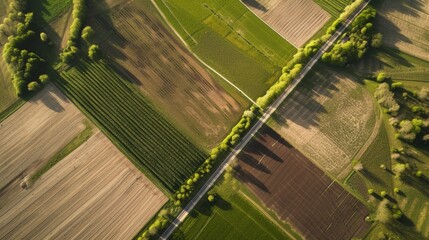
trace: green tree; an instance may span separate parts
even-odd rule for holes
[[[90,46],[88,50],[88,55],[91,60],[96,61],[100,59],[101,57],[101,51],[99,45],[94,45],[94,44]]]
[[[40,37],[41,41],[46,42],[48,41],[48,36],[45,32],[41,32],[40,35]]]
[[[95,34],[93,29],[89,26],[86,26],[82,31],[82,36],[81,36],[82,38],[88,45],[93,41],[94,37]]]

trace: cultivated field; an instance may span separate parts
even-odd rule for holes
[[[321,170],[273,130],[267,127],[257,135],[255,140],[250,143],[239,157],[239,167],[238,176],[261,200],[267,207],[275,211],[281,219],[289,222],[307,239],[350,239],[354,237],[363,237],[371,225],[363,219],[369,214],[367,208],[352,195],[343,189],[341,185],[333,181]]]
[[[394,0],[389,1],[384,1],[379,9],[379,15],[376,26],[378,30],[384,35],[383,40],[385,45],[399,49],[399,50],[422,59],[429,61],[429,0],[412,0],[408,1]]]
[[[153,13],[157,10],[146,3],[131,1],[117,6],[102,14],[93,17],[90,21],[96,32],[105,53],[113,60],[120,65],[127,74],[140,88],[146,97],[173,122],[187,133],[195,142],[208,149],[217,144],[225,135],[236,121],[247,102],[240,95],[237,101],[214,80],[207,70],[202,67],[199,63],[178,39],[163,24],[158,16]]]
[[[66,99],[57,89],[52,86],[48,86],[23,106],[16,112],[0,124],[0,189],[2,189],[11,183],[22,180],[24,177],[32,173],[39,167],[48,161],[55,154],[60,150],[85,128],[83,121],[84,117],[73,104]]]
[[[173,191],[189,177],[205,158],[205,154],[200,150],[159,113],[154,108],[130,83],[115,72],[111,66],[100,61],[96,63],[86,61],[82,59],[75,67],[62,73],[62,79],[58,79],[58,84],[62,89],[98,126],[126,155],[154,181],[169,191]]]
[[[248,7],[274,30],[297,48],[303,46],[315,34],[322,28],[331,17],[329,13],[324,10],[312,0],[303,0],[299,1],[293,0],[243,0],[243,3]]]
[[[283,66],[294,53],[296,49],[270,28],[238,0],[196,0],[192,1],[174,0],[154,0],[173,26],[188,44],[193,51],[208,64],[236,85],[253,99],[263,95],[272,83],[278,79],[276,73],[280,73],[279,68]]]
[[[33,10],[33,11],[40,14],[40,16],[36,16],[36,18],[40,18],[47,23],[51,22],[70,8],[72,4],[72,0],[36,0],[31,2],[30,3]]]
[[[339,16],[347,5],[348,5],[353,1],[351,0],[312,0],[318,4],[326,11],[334,17],[336,18],[339,17]]]
[[[352,77],[346,73],[334,72],[323,67],[319,67],[309,74],[303,82],[295,91],[281,106],[273,119],[275,129],[296,147],[327,172],[342,178],[349,173],[351,160],[359,157],[377,135],[380,124],[377,118],[378,114],[370,94]]]
[[[1,191],[0,197],[2,222],[0,220],[0,237],[6,239],[131,239],[159,209],[167,200],[166,196],[161,193],[150,181],[123,156],[104,135],[99,132],[56,165],[29,189],[23,191],[16,181]],[[57,134],[63,138],[62,133]]]

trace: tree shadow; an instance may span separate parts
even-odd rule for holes
[[[268,11],[268,9],[263,5],[256,0],[242,0],[243,3],[248,6],[252,8],[255,8],[264,12],[264,13]]]
[[[312,126],[320,126],[320,118],[318,115],[322,113],[327,113],[326,108],[320,103],[321,99],[325,100],[333,97],[335,93],[339,91],[338,87],[336,85],[340,80],[338,76],[332,75],[329,76],[320,74],[319,71],[323,66],[319,64],[315,69],[310,72],[298,86],[292,94],[284,102],[277,110],[276,118],[273,119],[279,124],[286,123],[290,121],[305,128],[308,128]]]
[[[402,176],[402,181],[407,184],[418,190],[427,197],[429,197],[429,179],[425,176],[423,176],[419,178],[407,173]]]
[[[249,154],[242,152],[244,153],[240,154],[239,160],[244,163],[256,169],[265,173],[270,174],[271,172],[267,167],[256,159],[256,158]]]
[[[248,171],[242,168],[240,168],[237,172],[237,178],[246,183],[249,183],[257,187],[263,191],[269,193],[270,193],[269,189],[267,188],[265,184],[256,177],[253,175]]]

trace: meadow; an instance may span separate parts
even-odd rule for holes
[[[75,67],[63,72],[57,82],[60,87],[66,94],[125,154],[135,165],[146,173],[159,187],[172,192],[185,181],[202,162],[205,158],[205,153],[196,147],[147,101],[129,82],[113,71],[112,67],[102,62],[95,63],[82,60]]]
[[[33,11],[37,13],[36,18],[43,21],[47,23],[51,22],[68,10],[72,5],[72,0],[36,0],[30,2],[30,6]]]
[[[214,205],[206,200],[204,200],[194,209],[186,220],[174,234],[173,239],[202,239],[206,240],[217,239],[233,240],[238,239],[294,239],[292,238],[276,226],[256,208],[239,193],[233,195],[223,194],[221,190]],[[226,188],[230,186],[223,185],[222,188]]]
[[[296,50],[292,45],[287,42],[264,23],[238,0],[228,1],[224,0],[220,1],[207,1],[199,0],[190,2],[177,0],[155,0],[157,5],[186,43],[200,58],[236,85],[253,99],[261,96],[278,77],[279,71]]]

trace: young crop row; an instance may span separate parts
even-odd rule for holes
[[[318,4],[326,11],[331,15],[335,17],[338,17],[340,13],[344,10],[345,6],[347,6],[352,1],[348,0],[339,0],[335,1],[331,0],[316,0],[314,1]]]
[[[203,152],[198,149],[183,135],[177,130],[162,116],[138,93],[104,63],[91,63],[83,61],[75,68],[61,74],[62,78],[59,82],[60,86],[78,106],[79,105],[124,152],[140,168],[165,189],[172,192],[201,164],[205,157]]]

